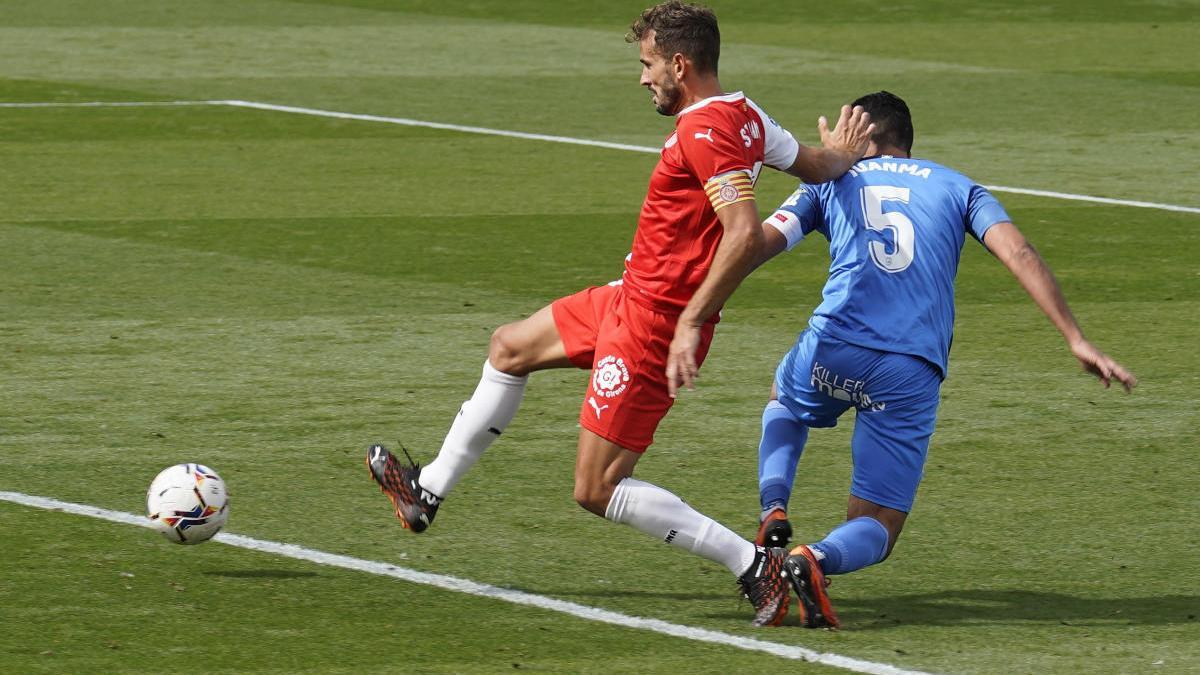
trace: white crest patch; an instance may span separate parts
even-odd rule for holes
[[[612,355],[601,357],[594,367],[592,375],[592,387],[596,394],[606,399],[610,399],[619,395],[627,389],[630,378],[628,370],[622,359]]]

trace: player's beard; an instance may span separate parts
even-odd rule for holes
[[[655,108],[658,113],[665,116],[671,116],[676,114],[681,95],[677,80],[669,75],[658,87],[659,91],[655,98]]]

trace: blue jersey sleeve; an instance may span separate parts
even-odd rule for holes
[[[985,188],[976,184],[971,186],[967,201],[966,220],[968,231],[978,240],[982,243],[985,232],[994,225],[1000,222],[1011,221],[1010,217],[996,198]]]
[[[801,184],[766,221],[781,232],[787,238],[787,250],[790,250],[808,234],[815,230],[821,230],[823,224],[817,186],[810,186]]]

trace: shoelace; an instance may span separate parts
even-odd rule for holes
[[[748,598],[756,607],[765,596],[776,593],[784,585],[788,583],[785,577],[780,573],[783,569],[783,565],[772,566],[769,559],[765,564],[762,575],[745,580],[739,579],[737,582],[741,591],[739,597]]]
[[[419,469],[420,467],[419,463],[415,462],[405,447],[402,442],[398,441],[397,442],[401,448],[410,464],[410,467],[414,469]]]
[[[398,441],[397,442],[410,464],[411,469],[419,471],[421,467],[411,456],[402,442]],[[442,498],[423,488],[414,480],[413,482],[417,490],[418,490],[423,494],[428,494],[437,499],[439,504],[442,499]],[[438,504],[432,504],[435,508]]]

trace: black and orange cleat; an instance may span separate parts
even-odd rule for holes
[[[791,601],[789,581],[784,565],[787,555],[785,549],[757,547],[754,560],[749,568],[738,580],[743,596],[749,600],[755,609],[755,616],[751,625],[760,626],[778,626],[786,616]]]
[[[419,484],[420,467],[402,447],[410,465],[404,466],[384,445],[374,444],[367,449],[366,462],[372,477],[393,504],[396,516],[400,519],[403,526],[417,534],[428,528],[435,516],[442,499],[436,495],[422,488]]]
[[[826,590],[828,583],[815,556],[807,545],[801,545],[791,550],[785,564],[788,576],[799,597],[798,607],[801,625],[810,628],[838,628],[840,624]]]
[[[762,519],[755,541],[757,546],[786,548],[793,534],[793,530],[784,509],[776,507],[769,510]]]

